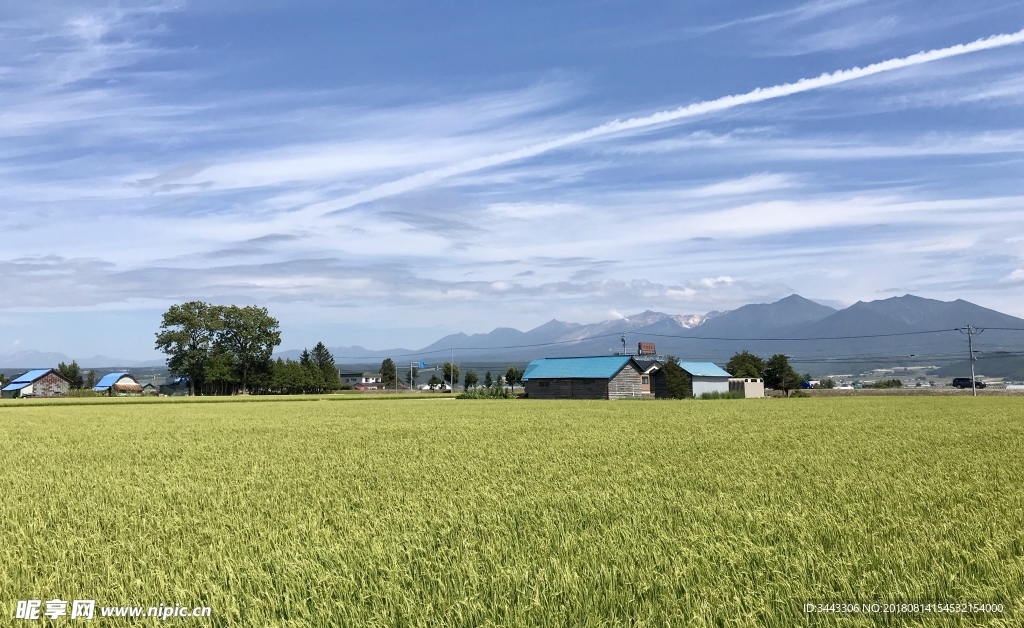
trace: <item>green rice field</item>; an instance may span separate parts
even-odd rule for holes
[[[715,626],[1024,625],[1024,398],[864,398],[622,402],[345,398],[197,403],[175,400],[47,405],[27,400],[0,403],[0,611],[13,619],[17,599],[95,599],[98,605],[183,605],[212,607],[211,618],[171,618],[162,624],[186,626]],[[1003,613],[803,613],[804,603],[1003,604]],[[155,619],[100,619],[85,623],[65,617],[52,625],[158,625]],[[11,625],[50,625],[11,619]]]

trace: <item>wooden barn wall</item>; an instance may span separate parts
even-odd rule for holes
[[[531,379],[525,383],[526,391],[530,399],[608,399],[608,380],[602,379],[585,379],[563,378],[561,379]],[[541,383],[549,384],[545,386]]]
[[[51,372],[33,383],[32,397],[55,397],[68,394],[70,389],[70,385],[66,380]]]
[[[643,394],[643,386],[641,378],[642,374],[635,368],[629,364],[608,382],[607,398],[612,399],[639,397]]]

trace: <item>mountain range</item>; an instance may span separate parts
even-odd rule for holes
[[[654,342],[659,354],[724,363],[733,354],[744,349],[763,356],[784,352],[799,370],[839,373],[886,366],[945,365],[967,358],[967,336],[957,330],[969,325],[986,330],[972,339],[980,357],[993,352],[1024,353],[1024,320],[961,300],[947,302],[910,295],[854,304],[838,310],[794,294],[773,303],[746,305],[735,310],[697,315],[677,315],[650,311],[590,325],[553,320],[526,332],[503,327],[484,334],[452,334],[418,350],[398,348],[375,352],[358,346],[330,348],[339,363],[366,364],[392,356],[400,366],[408,361],[445,362],[454,348],[456,362],[524,362],[539,357],[602,355],[625,351],[632,354],[640,341]],[[296,358],[300,351],[284,351],[280,356]]]
[[[456,362],[522,363],[538,357],[604,355],[620,352],[634,353],[638,342],[654,342],[660,355],[674,355],[686,360],[724,363],[735,352],[746,350],[766,357],[775,353],[786,353],[799,371],[844,373],[885,366],[948,365],[967,358],[967,336],[957,330],[970,325],[985,331],[973,337],[982,373],[985,355],[999,353],[1001,365],[1024,357],[1024,320],[961,300],[946,302],[909,295],[855,304],[839,310],[794,294],[773,303],[747,305],[731,311],[681,315],[650,311],[592,324],[583,324],[552,320],[526,332],[505,327],[481,334],[452,334],[420,349],[395,348],[375,351],[358,346],[330,347],[338,363],[370,365],[390,356],[401,366],[413,361],[446,362],[454,349]],[[0,368],[29,368],[71,361],[60,353],[22,352],[11,356],[0,356]],[[161,361],[136,362],[100,357],[78,361],[86,368],[163,366]],[[297,359],[302,350],[284,350],[275,356]]]

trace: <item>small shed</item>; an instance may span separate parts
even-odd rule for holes
[[[106,375],[91,389],[96,392],[105,393],[112,396],[118,396],[141,395],[143,392],[143,386],[128,373],[124,372],[114,372]]]
[[[159,386],[158,393],[165,396],[188,396],[190,392],[190,385],[189,380],[185,377],[179,377],[167,381]]]
[[[35,369],[22,374],[12,379],[0,392],[2,398],[36,397],[49,398],[67,395],[71,387],[71,381],[55,369]]]
[[[760,378],[729,378],[729,388],[730,392],[741,392],[745,398],[765,398],[764,380]]]
[[[597,356],[572,358],[544,358],[532,361],[525,370],[522,380],[528,397],[534,399],[615,399],[639,397],[643,394],[641,379],[643,370],[632,356]]]
[[[688,396],[699,397],[705,393],[728,393],[731,375],[721,368],[711,362],[678,362],[687,380]],[[666,380],[663,367],[654,373],[654,390],[656,398],[667,398],[671,396],[668,391]]]

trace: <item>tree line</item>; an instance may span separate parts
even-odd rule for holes
[[[163,315],[161,326],[156,335],[156,348],[167,355],[167,365],[170,373],[187,378],[190,393],[211,395],[243,393],[318,393],[340,389],[342,383],[332,355],[321,341],[312,350],[304,349],[299,360],[272,358],[273,351],[281,342],[278,320],[270,315],[266,308],[254,306],[216,305],[198,301],[171,306]]]

